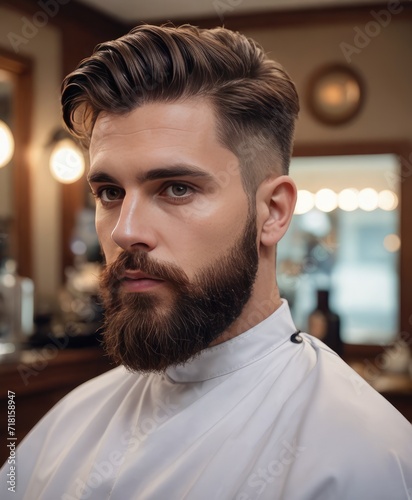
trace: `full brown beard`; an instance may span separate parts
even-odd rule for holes
[[[258,267],[258,257],[256,243],[256,223],[249,216],[244,233],[225,255],[199,272],[191,283],[184,271],[176,265],[157,262],[152,259],[147,252],[137,249],[133,251],[123,251],[114,263],[106,266],[100,279],[100,291],[105,311],[105,319],[103,327],[103,342],[108,353],[115,361],[122,364],[131,371],[146,372],[162,372],[170,365],[182,364],[192,358],[216,339],[238,318],[251,295]],[[154,292],[128,293],[122,290],[122,278],[126,270],[138,270],[165,281],[171,286],[172,300],[168,307],[164,305]]]

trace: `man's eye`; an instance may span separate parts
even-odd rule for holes
[[[119,200],[122,196],[122,191],[120,188],[112,187],[106,187],[108,188],[103,188],[98,191],[97,193],[97,197],[104,203],[108,203]]]
[[[190,187],[184,184],[173,184],[169,186],[164,190],[165,195],[174,198],[179,198],[186,197],[192,194],[194,190]]]

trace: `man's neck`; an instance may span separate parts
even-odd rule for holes
[[[276,285],[270,294],[259,297],[254,294],[246,304],[241,314],[226,331],[211,343],[210,346],[214,346],[227,341],[245,332],[260,323],[268,317],[281,306],[282,303],[278,289]]]

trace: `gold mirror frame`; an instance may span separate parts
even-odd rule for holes
[[[19,273],[23,276],[32,277],[32,247],[30,207],[31,203],[31,178],[28,157],[28,149],[30,137],[32,110],[33,65],[30,59],[16,55],[0,48],[0,69],[6,71],[11,74],[14,83],[12,109],[13,122],[12,127],[15,143],[15,151],[13,159],[12,186],[12,207],[13,217],[11,233],[11,253],[17,264]]]

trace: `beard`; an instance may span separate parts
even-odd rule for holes
[[[123,364],[129,371],[146,372],[163,372],[168,366],[184,363],[198,354],[215,340],[238,318],[251,295],[258,268],[258,256],[256,240],[256,222],[249,214],[244,233],[230,249],[216,261],[204,268],[190,281],[184,271],[176,265],[158,262],[152,259],[147,252],[137,249],[133,251],[123,251],[115,262],[105,267],[100,280],[100,291],[105,312],[105,318],[103,326],[103,343],[108,354],[118,363]],[[125,292],[122,288],[125,270],[146,273],[169,284],[171,288],[172,298],[169,304],[164,304],[165,300],[150,291],[141,293]]]

